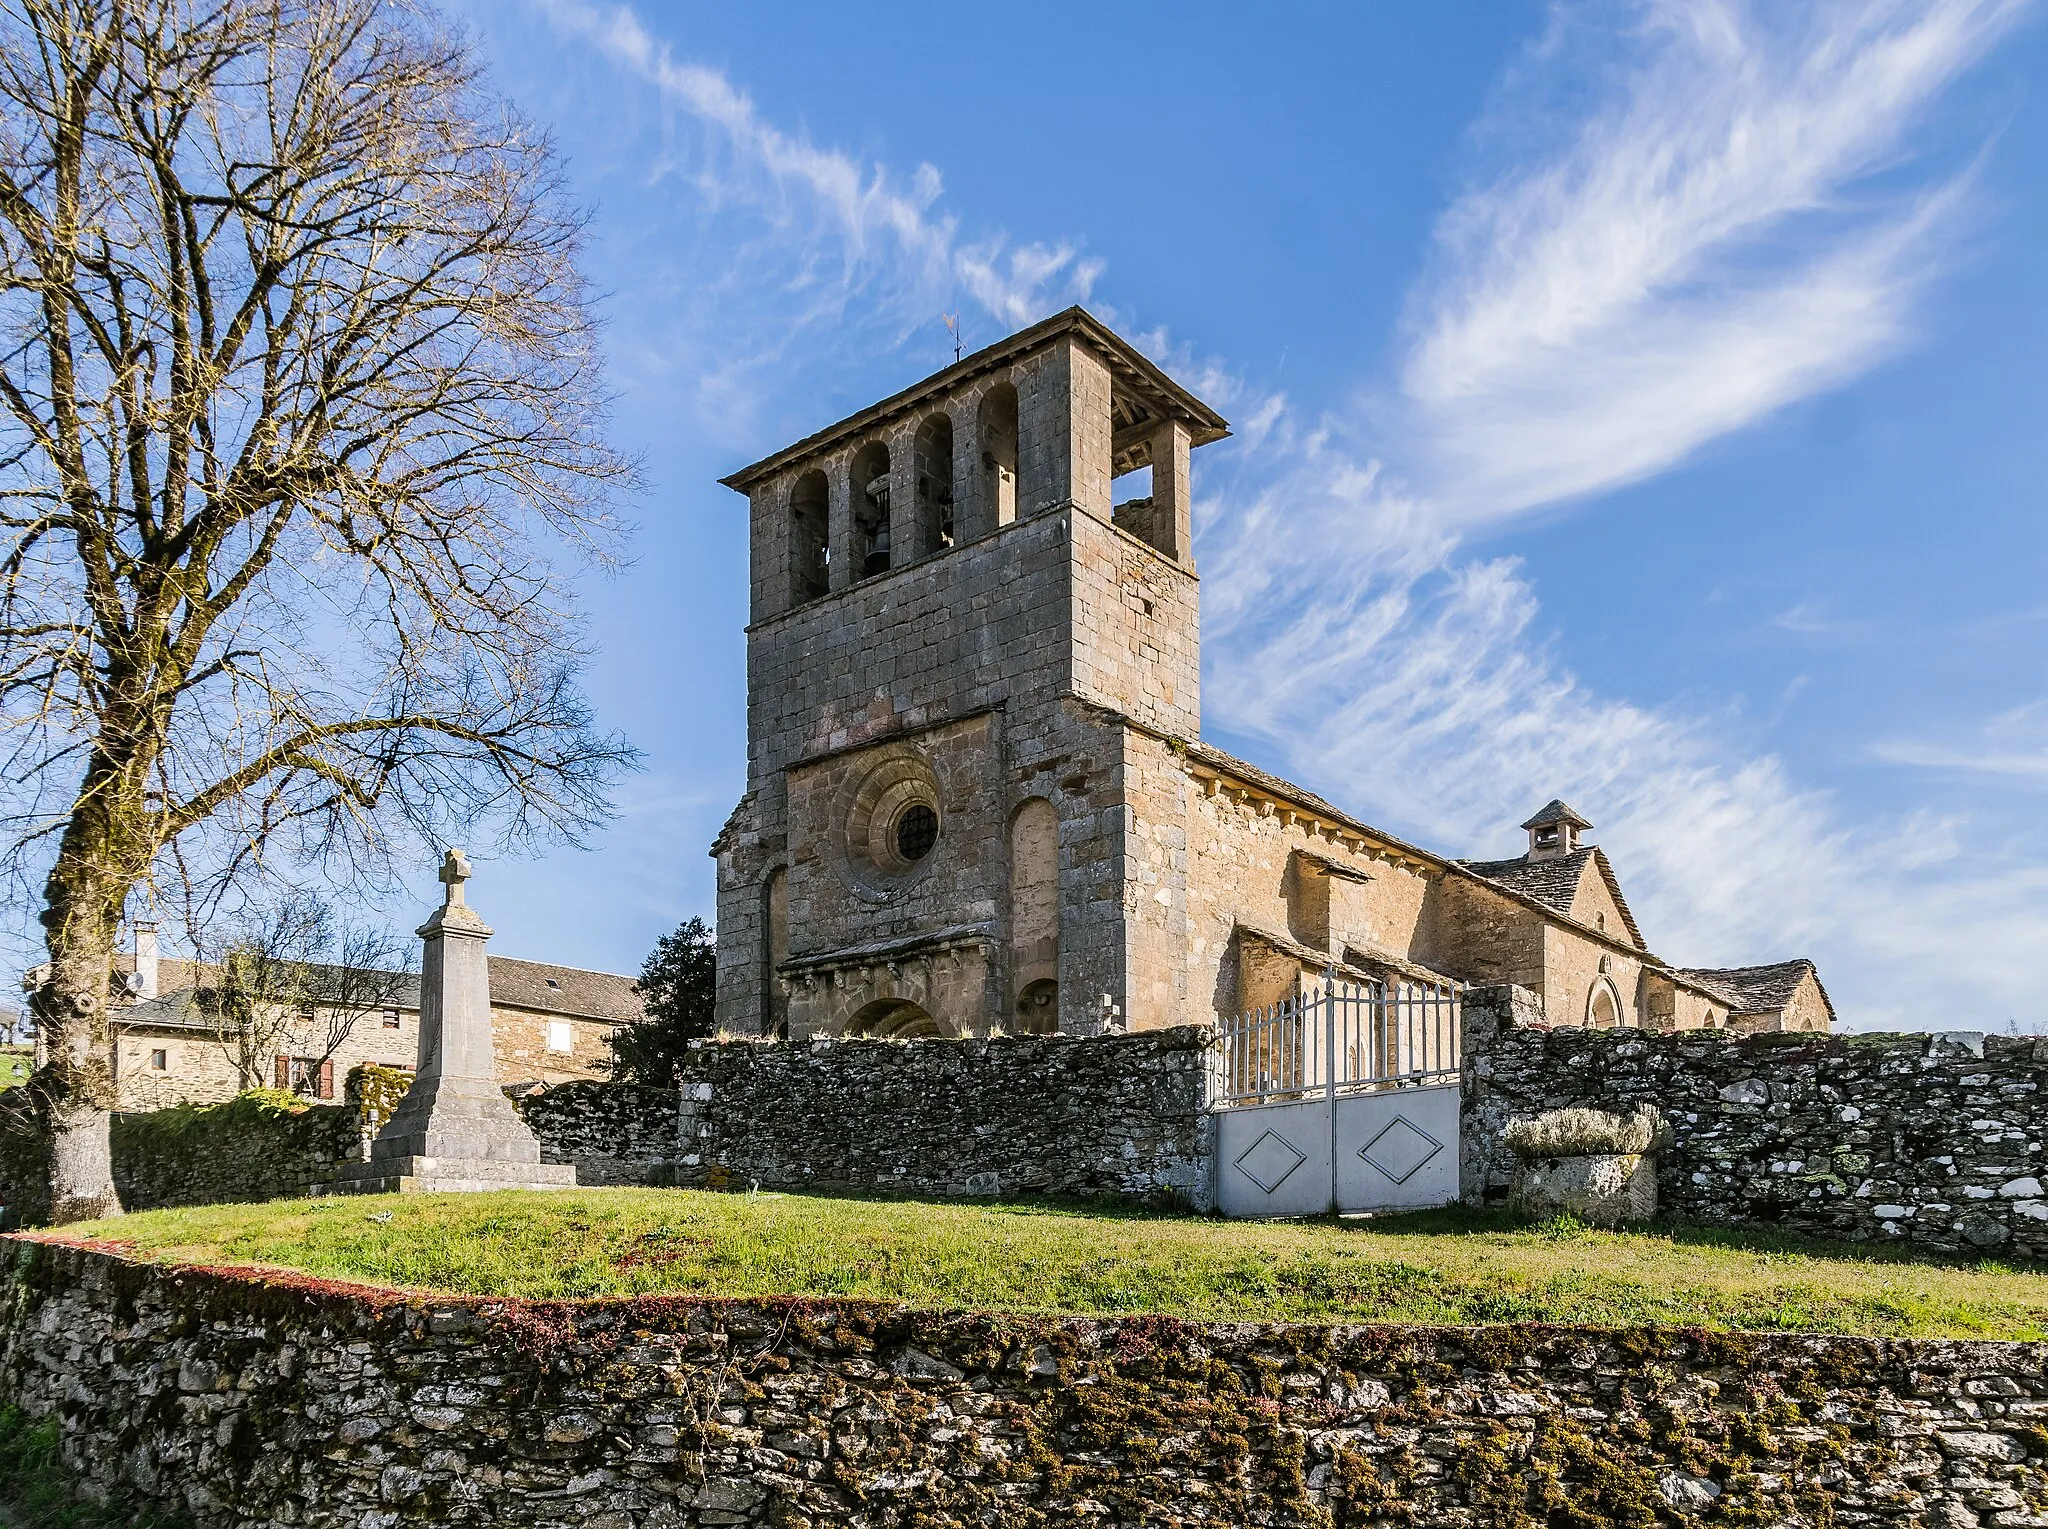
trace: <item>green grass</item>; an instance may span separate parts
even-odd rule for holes
[[[1456,1325],[1538,1321],[1597,1325],[1674,1324],[1730,1329],[2025,1338],[2048,1337],[2048,1276],[1985,1264],[1952,1266],[1735,1233],[1603,1233],[1567,1223],[1528,1228],[1496,1216],[1453,1212],[1370,1222],[1247,1223],[1139,1214],[1113,1209],[731,1195],[682,1190],[582,1190],[570,1192],[351,1198],[156,1211],[68,1229],[75,1235],[122,1240],[151,1260],[292,1268],[312,1275],[436,1292],[566,1298],[672,1293],[873,1298],[939,1308],[1024,1312],[1167,1313],[1192,1318],[1355,1320]]]
[[[34,1069],[33,1047],[6,1045],[0,1047],[0,1091],[26,1082]]]

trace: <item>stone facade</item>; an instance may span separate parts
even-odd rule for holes
[[[631,977],[494,956],[490,958],[493,1028],[498,1082],[527,1087],[601,1077],[611,1056],[609,1036],[644,1013]],[[132,1004],[113,1019],[112,1062],[122,1110],[143,1112],[189,1103],[218,1103],[234,1097],[245,1086],[197,995],[204,994],[213,969],[196,963],[166,961],[167,989],[153,1000]],[[329,1098],[338,1097],[341,1080],[360,1064],[411,1069],[418,1065],[419,1001],[417,978],[397,978],[392,1002],[359,1015],[329,1059]],[[330,1024],[324,1015],[286,1030],[278,1039],[280,1057],[316,1055],[326,1047]],[[275,1071],[261,1079],[261,1086],[275,1086]]]
[[[1765,1035],[1738,1038],[1611,1033],[1530,1025],[1534,1004],[1521,994],[1522,1024],[1495,1025],[1502,997],[1486,993],[1469,1005],[1465,1114],[1466,1196],[1474,1200],[1507,1194],[1515,1163],[1500,1137],[1508,1120],[1575,1105],[1625,1113],[1648,1105],[1670,1125],[1674,1144],[1659,1154],[1658,1193],[1665,1213],[1705,1223],[1778,1225],[1804,1234],[1858,1241],[1894,1241],[1949,1252],[2048,1259],[2048,1040],[1975,1034]]]
[[[720,1302],[674,1297],[543,1305],[404,1297],[305,1280],[134,1264],[89,1247],[16,1242],[0,1317],[0,1400],[58,1425],[63,1461],[106,1496],[181,1513],[211,1529],[387,1529],[423,1523],[513,1529],[659,1529],[721,1525],[1198,1525],[1344,1529],[1366,1525],[1875,1524],[1963,1529],[2048,1523],[2048,1345],[1542,1328],[1445,1330],[942,1314],[842,1301]]]
[[[1206,1208],[1211,1199],[1209,1098],[1213,1053],[1208,1029],[1190,1027],[1114,1037],[1015,1037],[913,1045],[892,1041],[705,1044],[692,1049],[682,1071],[682,1153],[676,1183],[932,1196],[1111,1195],[1139,1201]]]
[[[1745,1012],[1741,972],[1677,969],[1649,951],[1602,851],[1577,843],[1586,821],[1556,802],[1530,821],[1531,851],[1518,861],[1463,863],[1411,846],[1200,741],[1199,588],[1191,554],[1189,452],[1228,433],[1223,420],[1085,312],[1061,313],[724,480],[749,498],[748,788],[717,841],[720,1025],[735,1034],[913,1037],[1163,1028],[1216,1021],[1275,998],[1328,965],[1530,988],[1555,1022],[1655,1028],[1768,1028],[1827,1019],[1824,1002]],[[1118,502],[1117,478],[1148,469],[1151,494]]]

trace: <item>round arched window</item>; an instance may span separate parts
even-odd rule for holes
[[[844,814],[838,840],[845,857],[842,863],[856,887],[866,895],[888,898],[902,881],[926,873],[943,828],[940,785],[931,763],[912,748],[894,746],[883,749],[865,771],[843,786],[839,811]]]
[[[932,807],[922,802],[913,802],[898,816],[895,826],[895,842],[898,853],[908,862],[919,861],[931,852],[936,843],[939,827],[938,818]]]

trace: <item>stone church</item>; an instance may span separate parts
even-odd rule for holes
[[[724,479],[751,507],[747,790],[717,840],[720,1023],[735,1034],[914,1036],[1098,1031],[1208,1021],[1273,1001],[1330,968],[1355,979],[1514,984],[1531,991],[1550,1024],[1825,1031],[1834,1015],[1810,961],[1725,969],[1678,968],[1652,954],[1584,817],[1554,800],[1527,821],[1528,852],[1508,861],[1457,861],[1407,843],[1201,740],[1198,593],[1191,532],[1190,452],[1227,436],[1227,421],[1078,307],[1045,320]],[[1143,471],[1150,486],[1119,501],[1120,480]]]

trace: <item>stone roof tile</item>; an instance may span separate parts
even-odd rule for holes
[[[1509,860],[1486,862],[1460,861],[1464,869],[1534,900],[1560,914],[1577,919],[1569,911],[1588,860],[1597,868],[1636,948],[1647,953],[1647,945],[1620,888],[1611,864],[1599,846],[1586,846],[1565,855],[1536,859],[1525,856]]]
[[[1811,973],[1819,987],[1816,967],[1812,961],[1800,958],[1758,966],[1716,969],[1674,969],[1674,975],[1686,978],[1723,998],[1735,1014],[1765,1013],[1783,1009],[1791,1000],[1803,980]],[[1823,988],[1822,997],[1832,1021],[1835,1014]]]

